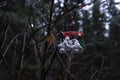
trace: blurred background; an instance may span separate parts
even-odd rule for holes
[[[120,64],[120,0],[0,0],[0,80],[120,80],[120,68],[119,70]],[[73,31],[84,32],[85,51],[81,54],[75,54],[71,62],[70,70],[67,73],[65,64],[63,64],[66,59],[60,57],[56,47],[59,41],[58,33],[61,31]],[[66,55],[61,55],[64,56]]]

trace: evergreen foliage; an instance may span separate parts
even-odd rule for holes
[[[83,0],[64,0],[64,3],[60,0],[0,0],[0,80],[119,80],[120,78],[120,63],[119,65],[120,59],[120,10],[115,6],[120,3],[115,3],[114,0],[100,1],[102,0],[93,0],[88,4]],[[76,54],[68,56],[59,54],[57,49],[57,45],[59,41],[58,33],[61,31],[80,31],[84,32],[85,51],[81,54]],[[108,11],[109,16],[106,15],[104,11],[101,10],[101,5],[107,6],[106,10]],[[93,5],[90,10],[83,9],[85,6]],[[107,31],[105,28],[106,24],[108,24],[109,28]],[[106,38],[106,30],[109,35]]]

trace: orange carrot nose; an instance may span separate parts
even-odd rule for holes
[[[79,36],[83,37],[84,35],[84,34],[79,32],[78,35]]]

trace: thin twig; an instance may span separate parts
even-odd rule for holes
[[[13,80],[13,76],[11,72],[12,72],[11,69],[8,64],[7,61],[4,56],[0,53],[0,57],[1,57],[4,64],[7,69],[8,72],[11,78],[11,80]]]
[[[100,73],[103,69],[104,63],[104,56],[102,56],[101,65],[101,67],[94,72],[90,77],[90,80],[94,80],[92,79],[94,78],[96,74]]]
[[[15,71],[14,66],[15,64],[14,63],[16,59],[16,55],[17,47],[17,40],[16,38],[15,43],[13,54],[12,63],[11,61],[12,67],[12,72],[14,72]]]
[[[49,22],[48,31],[47,31],[49,35],[51,26],[52,18],[53,10],[54,0],[51,1],[50,11],[50,15]]]
[[[46,70],[45,74],[46,74],[47,77],[48,72],[50,69],[54,60],[56,53],[57,49],[57,47],[53,53],[53,55],[50,63],[47,69]]]
[[[18,34],[14,37],[12,39],[6,48],[3,54],[3,56],[4,58],[8,50],[16,38],[22,34],[21,32],[20,34]],[[2,62],[2,60],[0,60],[0,65]]]
[[[8,30],[9,24],[8,22],[5,26],[5,27],[1,36],[2,36],[0,40],[0,53],[5,43],[6,39],[7,32]]]
[[[50,60],[51,59],[52,59],[57,49],[55,49],[55,50],[50,56],[44,64],[45,65],[42,65],[39,71],[39,73],[38,71],[36,75],[38,75],[43,68],[45,68],[45,67],[48,63]]]
[[[19,68],[18,72],[17,72],[15,80],[19,80],[21,73],[21,72],[23,68],[24,57],[24,53],[26,45],[26,33],[25,31],[23,38],[23,44],[22,49],[22,53],[20,57]]]
[[[66,70],[65,66],[59,54],[57,52],[57,56],[64,69],[67,74],[71,76],[74,80],[78,80],[76,77]]]
[[[37,11],[39,15],[40,14],[43,19],[47,25],[48,23],[48,22],[40,10],[39,10],[35,7],[35,3],[33,4],[34,3],[30,3],[34,5],[31,6],[35,9],[36,13]]]

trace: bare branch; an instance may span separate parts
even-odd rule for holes
[[[21,74],[22,68],[23,70],[24,58],[24,52],[26,44],[26,33],[25,31],[23,38],[23,43],[21,56],[20,56],[19,69],[17,73],[16,78],[15,80],[19,80]]]
[[[0,53],[0,57],[1,57],[4,64],[11,78],[11,80],[13,80],[13,76],[11,72],[12,72],[10,67],[7,62],[7,61],[4,56]]]
[[[33,7],[37,13],[41,15],[41,16],[45,22],[47,25],[48,23],[48,22],[40,10],[38,10],[35,6],[35,4],[33,4]]]
[[[18,34],[14,37],[12,39],[6,48],[3,54],[3,56],[4,58],[8,50],[16,38],[22,34],[21,32],[20,34]],[[2,61],[2,59],[0,62],[1,65]]]
[[[1,37],[2,35],[0,42],[0,51],[1,51],[5,43],[6,39],[7,31],[8,31],[9,23],[8,23],[5,25],[5,29],[3,31]]]
[[[67,74],[71,76],[74,80],[79,80],[67,70],[66,69],[66,68],[59,54],[57,52],[57,56],[64,69]]]

